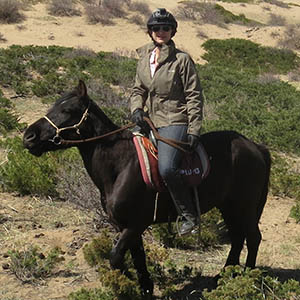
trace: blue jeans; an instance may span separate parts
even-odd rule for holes
[[[179,173],[180,166],[182,158],[184,154],[181,150],[175,148],[161,141],[158,141],[158,166],[160,174],[164,180],[170,193],[175,205],[179,215],[182,215],[187,218],[191,218],[194,220],[196,217],[196,213],[193,201],[192,191],[183,181]],[[187,126],[183,125],[172,125],[169,126],[158,128],[158,132],[162,137],[187,142]]]

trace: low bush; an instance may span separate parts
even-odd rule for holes
[[[300,201],[298,201],[300,200],[296,201],[295,205],[292,206],[294,207],[292,207],[290,212],[290,216],[295,219],[297,223],[300,223]]]
[[[213,24],[222,27],[226,27],[226,24],[233,23],[233,24],[252,25],[256,25],[260,23],[246,18],[243,14],[239,15],[236,15],[227,10],[219,4],[209,3],[203,2],[205,3],[201,3],[194,1],[182,1],[179,7],[176,12],[176,17],[180,19],[187,20],[191,20],[195,22],[206,24]]]
[[[255,21],[246,18],[244,14],[236,15],[227,10],[223,7],[220,5],[216,4],[215,6],[215,10],[223,17],[225,23],[228,24],[235,24],[250,25],[252,26],[257,25],[260,23]]]
[[[54,153],[47,154],[41,158],[37,158],[33,156],[23,148],[22,141],[18,136],[14,138],[9,138],[0,142],[0,147],[7,152],[7,162],[0,166],[0,185],[3,190],[11,192],[17,192],[21,195],[26,195],[28,194],[42,196],[51,196],[53,197],[58,196],[56,189],[57,178],[56,178],[58,163],[56,158],[58,154],[52,154]]]
[[[300,24],[291,24],[287,26],[285,31],[282,37],[278,42],[278,46],[284,48],[298,51],[299,49],[300,51]]]
[[[90,244],[85,245],[83,250],[85,258],[89,265],[98,268],[98,272],[100,275],[100,280],[103,286],[102,292],[107,291],[114,294],[116,296],[126,296],[132,299],[141,299],[140,294],[138,281],[136,273],[129,255],[125,255],[125,265],[128,269],[127,273],[130,273],[131,279],[128,278],[118,270],[111,270],[108,260],[112,246],[111,240],[113,236],[106,230],[102,230],[98,238],[94,239]],[[162,247],[155,243],[145,243],[145,249],[148,269],[152,279],[158,287],[164,299],[168,299],[176,292],[176,284],[182,283],[191,280],[191,281],[201,273],[197,268],[186,266],[178,267],[175,263],[169,256],[169,252],[166,248]],[[77,296],[82,293],[86,295],[93,295],[95,291],[79,291]]]
[[[80,10],[78,9],[76,9],[74,0],[63,0],[65,1],[57,0],[51,0],[47,7],[49,14],[56,16],[69,16],[67,17],[76,16],[80,16],[81,14]]]
[[[98,238],[94,238],[91,242],[91,243],[85,245],[83,249],[84,257],[88,264],[93,267],[98,266],[104,263],[104,259],[105,260],[109,259],[113,244],[112,243],[112,237],[109,232],[108,230],[102,230]]]
[[[253,3],[256,1],[254,0],[219,0],[222,2],[237,3]]]
[[[13,106],[12,102],[8,99],[4,97],[2,97],[2,93],[0,89],[0,133],[4,135],[8,132],[16,129],[21,130],[26,125],[24,124],[19,123],[19,118],[17,114],[12,111],[13,107]]]
[[[240,71],[224,66],[215,66],[208,64],[199,68],[199,72],[206,98],[206,104],[213,106],[214,113],[210,119],[204,119],[204,126],[206,131],[221,130],[234,130],[239,132],[259,143],[263,143],[274,150],[288,152],[299,153],[300,130],[299,123],[300,108],[298,104],[300,93],[292,86],[285,82],[279,81],[274,81],[266,83],[259,80],[252,72]]]
[[[203,292],[203,300],[235,299],[246,300],[262,300],[285,299],[292,299],[296,300],[299,299],[300,289],[300,285],[298,281],[291,279],[283,283],[278,280],[277,279],[267,275],[262,270],[256,269],[251,270],[249,269],[243,270],[243,268],[238,266],[234,267],[228,267],[221,273],[221,277],[218,281],[218,286],[215,290]]]
[[[147,17],[151,14],[151,10],[148,3],[147,3],[140,1],[133,1],[135,2],[131,2],[129,6],[130,11],[134,11],[139,13]]]
[[[116,18],[122,18],[126,16],[127,14],[125,9],[124,8],[125,3],[126,5],[126,1],[120,0],[103,0],[98,3],[87,3],[85,6],[85,12],[88,22],[92,24],[100,23],[103,25],[113,25],[114,23],[113,19]]]
[[[193,249],[199,249],[204,250],[210,247],[213,247],[219,244],[224,238],[226,234],[223,230],[220,230],[219,224],[221,224],[223,219],[220,213],[216,208],[201,216],[200,235],[196,234],[179,237],[178,232],[177,223],[166,224],[162,224],[154,225],[151,232],[157,241],[163,244],[166,248]]]
[[[270,17],[268,21],[268,25],[273,26],[285,26],[287,22],[285,18],[283,16],[271,13],[270,16]]]
[[[132,59],[114,54],[101,52],[96,54],[90,51],[82,49],[76,49],[54,46],[45,47],[37,46],[12,46],[8,49],[0,49],[0,83],[10,87],[15,90],[17,94],[26,95],[33,94],[44,99],[52,101],[71,87],[78,83],[78,79],[89,80],[100,80],[104,83],[118,85],[127,88],[133,84],[135,75],[136,61]]]
[[[295,172],[290,165],[286,159],[275,152],[272,153],[272,157],[271,180],[271,185],[270,189],[272,194],[277,196],[284,197],[294,198],[295,199],[300,200],[300,192],[299,188],[300,182],[300,178],[299,173]],[[296,214],[293,215],[296,216]]]
[[[259,74],[269,72],[283,74],[285,74],[289,71],[298,67],[299,65],[299,59],[295,53],[286,49],[281,49],[270,47],[265,47],[251,41],[242,39],[233,38],[228,40],[211,39],[207,41],[202,45],[206,52],[202,57],[209,62],[210,65],[216,65],[226,67],[232,70],[234,69],[255,74]]]
[[[282,8],[289,8],[289,4],[284,2],[285,1],[273,0],[264,0],[264,2],[274,5],[275,5]]]
[[[25,251],[12,250],[8,252],[10,259],[9,268],[11,272],[15,274],[16,277],[24,283],[33,283],[40,280],[51,276],[56,265],[64,259],[61,255],[62,253],[59,248],[54,248],[45,256],[37,246],[30,246]]]
[[[15,0],[0,0],[0,23],[8,23],[8,24],[21,22],[25,19],[25,15],[20,11],[21,9],[21,5],[19,1]]]
[[[110,300],[114,299],[114,297],[113,293],[104,291],[100,289],[92,289],[88,290],[83,288],[81,290],[74,292],[71,293],[68,297],[69,300]]]

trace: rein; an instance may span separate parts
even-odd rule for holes
[[[60,128],[57,127],[54,122],[53,122],[46,116],[43,117],[56,129],[56,135],[50,141],[57,145],[73,145],[91,142],[96,141],[101,139],[115,134],[125,130],[133,127],[137,125],[134,123],[130,123],[118,129],[99,136],[89,138],[85,139],[75,140],[66,140],[62,138],[59,134],[63,131],[72,129],[76,129],[76,133],[79,135],[80,133],[79,126],[87,119],[89,107],[87,107],[82,116],[81,120],[76,124],[71,126]],[[183,147],[189,146],[189,143],[176,140],[172,139],[168,139],[160,136],[157,130],[150,119],[146,117],[143,118],[147,123],[151,129],[156,139],[168,144],[171,146],[176,148],[184,152],[191,152]]]

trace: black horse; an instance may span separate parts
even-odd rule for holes
[[[143,181],[135,147],[132,138],[132,132],[128,130],[118,131],[118,128],[89,97],[84,82],[80,81],[76,88],[59,99],[49,111],[46,116],[41,118],[27,128],[24,134],[23,141],[24,145],[33,155],[40,156],[45,152],[77,146],[79,150],[88,173],[101,193],[101,201],[110,221],[121,233],[117,242],[112,250],[110,259],[111,267],[124,270],[123,262],[126,251],[130,251],[138,276],[140,285],[146,299],[150,299],[153,292],[153,283],[147,270],[142,238],[142,234],[149,225],[153,223],[156,192],[148,187]],[[211,170],[207,178],[203,180],[198,189],[201,212],[204,213],[215,207],[219,208],[226,223],[231,241],[231,249],[225,265],[235,265],[239,264],[241,250],[246,239],[248,252],[245,266],[255,268],[257,254],[261,239],[261,235],[258,225],[267,197],[271,162],[269,151],[264,146],[256,144],[238,133],[233,131],[217,131],[202,135],[201,140],[210,158]],[[166,222],[171,219],[176,221],[177,213],[168,192],[162,192],[158,197],[156,223]],[[64,143],[65,140],[74,140],[74,143]],[[96,138],[89,141],[82,141],[91,138]]]

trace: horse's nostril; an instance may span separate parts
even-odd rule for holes
[[[31,133],[29,134],[25,136],[24,135],[24,140],[27,142],[31,142],[36,139],[36,134],[35,133]]]

